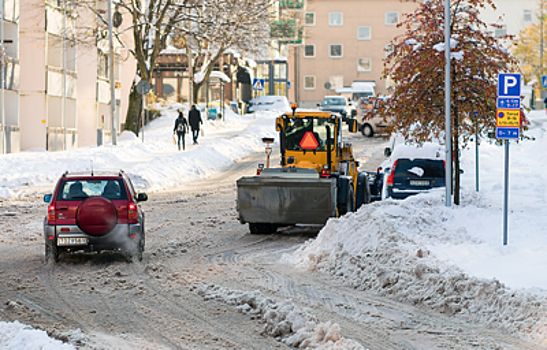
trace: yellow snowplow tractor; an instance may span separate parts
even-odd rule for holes
[[[237,207],[240,223],[249,223],[250,233],[274,233],[278,227],[299,224],[323,224],[331,217],[337,217],[356,210],[360,206],[371,201],[369,181],[372,174],[358,171],[359,163],[353,158],[352,144],[342,141],[342,117],[327,112],[315,111],[297,112],[294,105],[292,114],[284,114],[276,119],[276,129],[279,133],[280,155],[280,166],[276,168],[263,167],[257,176],[243,177],[237,181],[238,194]],[[348,120],[349,132],[357,132],[356,120]]]

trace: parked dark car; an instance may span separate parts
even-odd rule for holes
[[[403,199],[409,196],[428,191],[437,187],[445,187],[445,161],[438,159],[416,158],[412,159],[404,158],[399,158],[394,161],[389,175],[386,182],[388,196],[397,199]]]
[[[141,261],[145,243],[145,214],[137,203],[148,200],[148,196],[144,193],[137,194],[129,178],[124,172],[112,172],[64,173],[58,182],[53,193],[44,196],[44,201],[49,203],[47,214],[44,221],[45,256],[47,260],[58,261],[61,253],[114,251],[121,253],[127,258]]]
[[[347,101],[345,97],[341,96],[325,96],[322,101],[318,106],[321,111],[325,111],[334,113],[339,114],[344,118],[349,118],[354,116],[353,108],[352,107],[352,103]]]

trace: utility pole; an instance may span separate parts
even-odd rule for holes
[[[114,53],[113,36],[112,32],[113,28],[112,21],[112,0],[108,0],[108,17],[109,39],[109,66],[110,70],[109,73],[111,96],[110,102],[111,108],[112,134],[112,144],[117,145],[116,107],[114,73]]]
[[[452,156],[451,133],[451,60],[450,53],[451,55],[450,44],[451,39],[450,16],[450,0],[445,0],[445,57],[446,61],[445,70],[445,106],[446,142],[446,165],[445,174],[446,196],[446,207],[451,207],[452,179]]]
[[[68,118],[67,113],[67,103],[66,105],[67,95],[66,91],[67,89],[67,76],[66,72],[67,66],[67,58],[66,51],[67,47],[66,43],[67,35],[67,25],[66,21],[67,3],[68,0],[64,0],[63,3],[63,46],[62,44],[63,50],[63,104],[62,109],[64,133],[63,146],[63,150],[67,150],[67,122]]]

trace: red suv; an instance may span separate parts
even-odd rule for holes
[[[47,260],[58,261],[60,253],[81,251],[85,252],[118,251],[128,258],[141,261],[145,243],[144,214],[137,202],[146,201],[149,197],[144,193],[136,193],[129,178],[124,172],[116,172],[64,173],[56,185],[54,193],[45,195],[43,200],[49,203],[47,216],[44,221],[45,256]]]

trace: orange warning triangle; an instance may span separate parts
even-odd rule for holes
[[[299,145],[300,145],[301,149],[307,149],[312,150],[317,149],[317,148],[319,144],[315,137],[311,131],[307,131],[309,132],[306,132]]]

